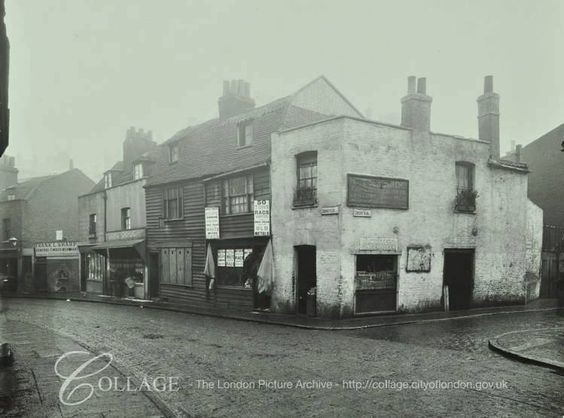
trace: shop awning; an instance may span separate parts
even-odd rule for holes
[[[145,261],[145,239],[137,239],[135,240],[116,240],[103,242],[98,244],[91,248],[92,250],[105,253],[107,250],[128,248],[132,248],[139,254],[141,258]]]
[[[79,253],[83,254],[84,253],[88,253],[93,251],[93,247],[97,244],[93,243],[77,243],[77,248],[78,246]]]

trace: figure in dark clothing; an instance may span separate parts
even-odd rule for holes
[[[246,288],[253,288],[253,294],[254,308],[259,308],[259,297],[257,288],[258,284],[258,279],[257,275],[260,264],[262,260],[262,248],[258,246],[254,246],[251,253],[246,257],[243,263],[243,268],[242,277]]]

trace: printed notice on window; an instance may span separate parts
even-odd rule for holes
[[[234,250],[232,249],[227,249],[225,253],[225,266],[228,267],[234,267]]]
[[[243,249],[236,249],[235,252],[234,257],[235,255],[235,267],[243,267],[244,255]]]
[[[220,239],[219,224],[219,207],[205,207],[205,225],[206,239]]]
[[[219,249],[217,255],[217,259],[218,267],[225,267],[226,259],[226,251],[223,249]]]
[[[270,200],[254,200],[254,236],[270,236]]]

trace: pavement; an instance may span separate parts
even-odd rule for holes
[[[524,362],[530,363],[564,372],[564,327],[550,327],[508,332],[497,336],[493,338],[488,342],[491,349],[511,358]]]
[[[103,416],[108,417],[165,415],[183,416],[381,416],[400,417],[425,416],[563,416],[562,375],[548,369],[507,359],[488,348],[488,339],[512,331],[564,327],[564,318],[551,308],[509,313],[475,315],[446,320],[442,319],[331,332],[204,316],[159,309],[143,309],[134,305],[88,303],[46,299],[13,298],[4,300],[4,322],[0,324],[0,337],[9,339],[15,348],[19,383],[14,416]],[[136,383],[145,378],[179,377],[180,389],[153,393],[96,391],[95,395],[75,410],[62,404],[58,395],[64,381],[53,371],[59,358],[72,351],[83,351],[87,357],[107,353],[113,356],[112,366],[94,377],[109,379],[132,378]],[[74,369],[81,360],[70,358],[66,368]]]

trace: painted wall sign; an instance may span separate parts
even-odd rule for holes
[[[371,252],[394,253],[400,253],[399,248],[399,244],[397,238],[389,237],[364,237],[359,239],[359,244],[358,248],[360,252]]]
[[[47,242],[45,243],[40,243],[36,244],[34,248],[36,257],[42,257],[65,258],[78,258],[79,256],[78,245],[74,242]]]
[[[352,207],[403,209],[408,209],[409,193],[409,184],[408,180],[389,178],[347,174],[347,206]]]
[[[371,210],[367,209],[360,209],[354,208],[353,211],[353,216],[356,217],[365,217],[370,218],[371,216]]]
[[[219,207],[205,207],[205,225],[206,239],[220,239],[219,214]]]
[[[407,248],[407,261],[406,272],[431,272],[431,259],[432,255],[430,246],[413,246]]]
[[[270,200],[254,200],[254,236],[270,236]]]
[[[339,213],[339,206],[334,206],[332,207],[323,207],[321,210],[321,215],[338,215]]]

